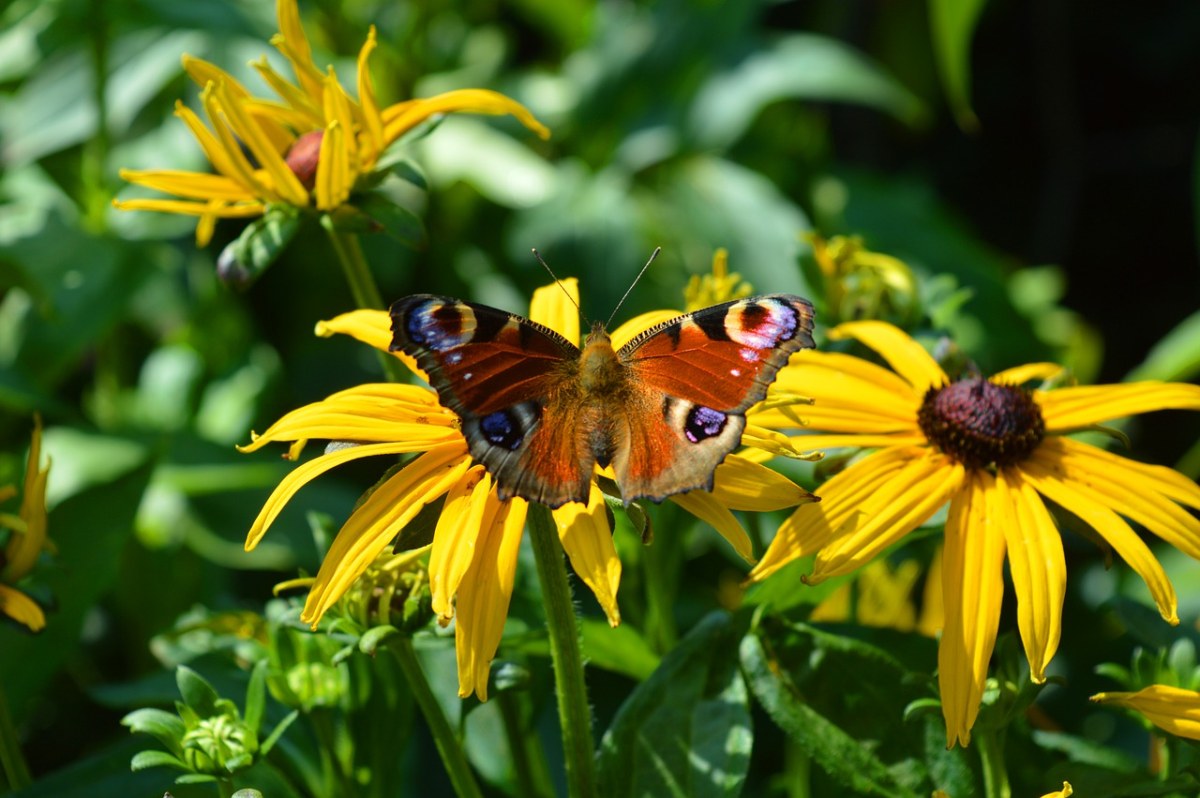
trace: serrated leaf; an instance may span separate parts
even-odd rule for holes
[[[199,718],[207,718],[217,714],[220,697],[212,685],[198,673],[187,666],[181,665],[176,669],[176,679],[183,701],[187,707],[194,711]]]
[[[602,740],[598,757],[601,794],[613,798],[640,796],[738,796],[747,772],[753,737],[747,690],[738,668],[736,644],[746,625],[743,620],[718,611],[707,616],[665,657],[657,670],[631,694],[617,713]]]
[[[155,767],[169,767],[188,771],[188,766],[178,758],[164,751],[148,750],[134,755],[130,763],[130,769],[135,772]]]
[[[743,669],[750,687],[759,703],[778,726],[833,779],[843,786],[863,794],[887,796],[891,798],[918,798],[917,794],[906,789],[896,782],[884,764],[866,748],[831,721],[810,707],[779,665],[768,654],[757,634],[749,634],[743,638],[739,647]]]

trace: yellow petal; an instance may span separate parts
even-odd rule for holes
[[[1200,740],[1200,693],[1167,685],[1155,684],[1133,693],[1127,692],[1106,692],[1091,696],[1092,701],[1126,707],[1140,713],[1155,725],[1176,736]]]
[[[660,324],[679,318],[682,312],[674,310],[656,310],[640,314],[620,324],[610,335],[612,345],[615,349],[619,349],[640,334]]]
[[[316,177],[314,185],[317,208],[323,211],[329,211],[341,206],[348,199],[352,185],[351,169],[347,155],[348,144],[345,126],[335,121],[327,127],[321,140]]]
[[[302,487],[316,477],[341,464],[365,457],[419,451],[428,447],[427,443],[414,445],[409,442],[388,442],[390,443],[369,444],[341,449],[320,456],[297,467],[284,478],[267,499],[247,534],[245,548],[248,552],[256,546],[287,503]],[[465,443],[456,442],[442,446],[453,446],[462,456],[465,452]]]
[[[47,523],[46,490],[50,465],[42,466],[42,422],[40,416],[35,416],[29,451],[26,460],[22,497],[18,513],[22,527],[21,531],[11,534],[4,550],[4,564],[0,569],[0,576],[4,581],[12,583],[22,578],[32,570],[43,550],[47,548]]]
[[[230,96],[240,102],[253,101],[249,91],[229,73],[209,62],[185,54],[181,59],[185,70],[201,89],[210,84],[225,84]],[[277,119],[271,116],[265,116],[257,119],[262,131],[276,152],[283,152],[295,138]]]
[[[543,139],[549,139],[550,132],[523,105],[497,92],[478,89],[464,89],[444,93],[427,99],[407,102],[400,107],[392,106],[382,112],[385,141],[390,144],[412,128],[434,115],[458,112],[497,115],[511,115]]]
[[[823,408],[854,412],[859,415],[891,422],[890,428],[903,427],[914,428],[922,396],[894,374],[882,368],[850,356],[806,350],[794,355],[778,375],[769,395],[780,393],[797,393],[811,398],[817,411]],[[817,429],[831,429],[818,422],[809,420]],[[808,420],[809,408],[800,411]]]
[[[593,481],[586,507],[579,502],[569,502],[552,511],[563,548],[567,554],[575,571],[595,595],[611,626],[619,625],[620,615],[616,597],[622,568],[613,543],[602,493]]]
[[[829,331],[828,335],[831,340],[854,338],[875,351],[887,361],[895,371],[907,380],[917,394],[922,397],[928,389],[948,384],[949,380],[939,365],[918,343],[897,327],[881,321],[859,321],[844,323]]]
[[[740,456],[731,454],[715,469],[712,495],[718,503],[732,510],[765,512],[783,509],[814,500],[813,495],[785,477],[769,468]]]
[[[266,135],[258,121],[246,112],[242,101],[232,97],[227,84],[217,83],[214,89],[218,107],[225,117],[229,126],[244,146],[253,154],[259,165],[270,177],[274,194],[286,203],[299,207],[308,206],[308,193],[298,178],[285,161],[281,153]],[[210,106],[206,107],[215,125],[216,121]],[[223,133],[225,128],[221,125],[218,132]]]
[[[693,515],[709,524],[730,543],[738,554],[749,563],[755,563],[753,547],[748,535],[727,507],[715,498],[712,493],[701,490],[694,490],[687,493],[672,495],[668,499]]]
[[[1069,782],[1064,781],[1062,789],[1045,794],[1040,798],[1071,798],[1073,795],[1073,788]]]
[[[964,479],[964,469],[944,456],[928,450],[913,460],[864,502],[860,508],[862,518],[849,518],[835,534],[836,538],[817,554],[813,571],[807,581],[814,585],[826,578],[848,572],[873,559],[885,549],[929,519],[958,489]]]
[[[801,506],[781,524],[763,557],[749,575],[749,581],[761,581],[796,559],[813,553],[832,540],[836,531],[860,509],[861,504],[895,476],[914,455],[913,450],[895,449],[875,453],[855,463],[829,480],[818,489],[817,494],[821,499],[819,504]]]
[[[1004,528],[1013,585],[1017,599],[1018,623],[1033,681],[1038,684],[1045,682],[1045,670],[1056,652],[1061,636],[1061,619],[1066,583],[1066,566],[1061,538],[1049,513],[1035,490],[1024,479],[1018,469],[1007,469],[998,474],[997,482],[1000,493],[1012,503],[1015,522]]]
[[[358,98],[362,108],[363,124],[363,169],[368,171],[371,167],[384,147],[384,136],[382,120],[369,68],[369,59],[376,46],[376,30],[373,24],[369,30],[367,39],[359,53],[357,70]]]
[[[1042,409],[1047,431],[1054,432],[1079,428],[1137,414],[1166,409],[1200,410],[1200,385],[1148,381],[1128,384],[1072,387],[1043,392],[1034,392],[1035,399]]]
[[[908,447],[921,446],[927,442],[922,433],[883,433],[881,434],[817,434],[811,435],[803,434],[792,436],[788,439],[795,448],[803,450],[819,450],[839,448],[883,448],[899,446]]]
[[[390,477],[356,508],[338,534],[323,561],[300,617],[315,627],[321,617],[392,541],[401,528],[415,517],[425,505],[443,494],[460,479],[471,465],[463,444],[458,443],[434,447]]]
[[[454,616],[453,598],[459,588],[460,582],[476,555],[476,543],[485,523],[485,514],[488,509],[488,497],[493,491],[492,480],[481,465],[475,465],[465,472],[458,482],[449,489],[435,529],[428,569],[433,610],[444,623]]]
[[[39,606],[29,597],[17,589],[4,584],[0,584],[0,612],[25,626],[35,633],[41,631],[46,625],[45,615]]]
[[[276,11],[281,33],[277,37],[273,37],[272,42],[290,62],[298,78],[310,96],[319,101],[321,97],[322,85],[322,75],[313,62],[311,47],[302,27],[296,0],[276,0]]]
[[[175,170],[153,170],[139,171],[123,169],[119,173],[121,178],[131,183],[178,196],[182,198],[207,200],[216,199],[232,202],[252,202],[257,200],[240,183],[222,175]]]
[[[1162,617],[1172,624],[1178,624],[1176,593],[1165,572],[1148,547],[1126,522],[1106,506],[1095,501],[1074,486],[1060,459],[1047,454],[1044,445],[1020,465],[1022,473],[1037,491],[1077,516],[1098,532],[1146,583]]]
[[[994,384],[1011,385],[1021,385],[1034,379],[1045,380],[1057,377],[1065,370],[1060,364],[1045,362],[1036,363],[1026,364],[1001,371],[991,376],[988,380]]]
[[[1077,490],[1095,503],[1106,507],[1140,524],[1193,558],[1200,559],[1200,520],[1157,491],[1153,481],[1141,478],[1137,470],[1122,467],[1134,463],[1114,455],[1109,458],[1091,457],[1089,451],[1102,451],[1077,441],[1069,448],[1063,445],[1066,439],[1050,439],[1041,446],[1044,458],[1057,460]]]
[[[533,292],[530,305],[529,319],[555,331],[577,346],[581,343],[580,330],[579,290],[577,278],[566,278],[558,282],[540,287]]]
[[[947,748],[958,742],[965,746],[970,743],[970,731],[977,717],[997,632],[1003,588],[1003,566],[1006,528],[1015,523],[1011,510],[996,488],[995,479],[983,471],[970,473],[951,502],[945,532],[943,575],[945,626],[939,647],[938,680],[947,731]]]
[[[318,322],[314,333],[320,337],[329,337],[335,334],[345,334],[390,354],[400,360],[413,372],[428,382],[428,377],[418,366],[415,360],[402,352],[388,352],[392,341],[391,322],[389,314],[383,310],[361,309],[339,315],[333,319]]]
[[[460,698],[475,693],[481,701],[486,701],[490,664],[500,643],[513,589],[518,556],[527,509],[526,501],[517,497],[505,502],[498,502],[493,491],[488,500],[497,504],[487,519],[476,545],[477,553],[460,585],[456,603],[456,621],[455,632]]]
[[[113,205],[116,209],[124,211],[149,211],[170,213],[184,215],[204,216],[213,215],[223,218],[248,218],[260,216],[264,213],[265,205],[257,202],[251,204],[219,207],[215,209],[213,203],[175,200],[145,199],[132,199],[128,200],[114,200]]]
[[[897,433],[918,434],[915,410],[906,420],[890,417],[873,411],[848,407],[831,402],[754,412],[752,417],[755,424],[763,427],[779,429],[794,429],[801,428],[839,433],[862,434],[890,434]]]
[[[943,588],[943,570],[944,562],[943,547],[939,545],[929,566],[923,591],[921,612],[916,625],[917,632],[928,637],[938,637],[945,624],[945,612]]]
[[[1194,481],[1170,468],[1137,462],[1084,443],[1063,437],[1054,437],[1045,439],[1040,448],[1050,452],[1058,452],[1060,456],[1088,462],[1084,466],[1088,471],[1096,470],[1102,473],[1107,469],[1111,473],[1119,473],[1132,484],[1163,495],[1175,502],[1200,509],[1200,487]]]

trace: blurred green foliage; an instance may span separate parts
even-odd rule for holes
[[[1122,5],[881,2],[632,2],[316,0],[300,8],[321,62],[348,76],[368,24],[380,30],[373,77],[384,103],[465,86],[492,87],[527,104],[554,132],[543,144],[509,120],[453,116],[409,148],[427,189],[413,185],[403,203],[423,218],[425,235],[369,236],[364,246],[386,297],[438,291],[521,312],[546,275],[528,252],[536,246],[561,277],[580,276],[587,316],[605,318],[655,245],[664,251],[621,314],[680,305],[688,276],[706,271],[717,246],[757,289],[820,297],[806,234],[851,235],[910,267],[924,313],[909,328],[930,343],[946,334],[986,372],[1043,358],[1064,361],[1078,378],[1194,380],[1200,372],[1196,230],[1195,105],[1189,102],[1200,20],[1194,4]],[[208,612],[261,611],[273,583],[316,568],[321,552],[303,518],[307,509],[342,518],[379,474],[366,466],[329,475],[307,488],[254,553],[241,550],[245,531],[287,465],[233,449],[286,410],[380,375],[371,351],[351,341],[315,338],[312,325],[353,307],[325,237],[303,226],[271,269],[242,294],[219,282],[214,261],[245,225],[223,221],[210,248],[194,250],[190,218],[111,211],[119,168],[207,168],[173,108],[176,97],[197,108],[196,92],[179,67],[182,52],[208,59],[258,87],[248,61],[264,53],[275,23],[270,3],[241,0],[177,3],[160,0],[14,0],[0,10],[0,481],[17,481],[34,411],[46,418],[54,556],[39,572],[50,625],[39,637],[0,624],[0,677],[37,781],[23,796],[159,794],[171,784],[162,771],[128,772],[136,745],[117,722],[128,709],[176,700],[169,669],[188,664],[227,698],[246,694],[245,639],[208,625]],[[666,747],[684,740],[717,769],[679,794],[787,794],[811,767],[816,788],[917,796],[936,786],[971,795],[979,764],[961,751],[946,753],[935,717],[917,710],[861,764],[853,741],[875,718],[932,695],[930,641],[880,630],[840,630],[861,639],[850,647],[800,623],[809,598],[774,596],[796,619],[751,627],[749,615],[720,611],[718,586],[745,574],[737,558],[708,531],[689,529],[668,556],[673,583],[650,587],[637,534],[620,527],[625,625],[610,632],[585,596],[583,636],[606,767],[612,794],[666,794],[656,779],[689,767],[676,747],[651,760],[630,741],[648,729]],[[1085,706],[1084,695],[1110,685],[1091,674],[1099,661],[1125,662],[1135,642],[1166,648],[1175,634],[1111,597],[1143,598],[1128,571],[1104,571],[1090,545],[1073,538],[1063,648],[1054,665],[1063,681],[1039,697],[1040,738],[1026,735],[1010,751],[1019,794],[1035,794],[1096,769],[1095,745],[1116,745],[1090,795],[1114,795],[1143,774],[1138,727]],[[402,683],[359,655],[333,672],[362,693],[317,739],[297,725],[276,743],[288,768],[250,770],[265,795],[291,795],[322,779],[320,756],[341,757],[340,773],[387,763],[369,795],[448,790]],[[418,651],[490,794],[517,794],[511,728],[522,727],[558,761],[534,569],[522,567],[501,658],[516,687],[484,705],[454,698],[452,643],[441,630],[424,635]],[[1200,474],[1197,419],[1140,420],[1136,454]],[[1196,616],[1200,568],[1183,558],[1167,559],[1189,621]],[[167,630],[208,628],[203,644],[182,649]],[[655,589],[673,597],[665,621],[643,606]],[[277,683],[265,710],[269,728],[285,717]],[[863,723],[814,736],[813,729],[857,713]],[[783,683],[777,662],[790,662],[801,683]],[[272,634],[296,620],[276,606]],[[205,787],[178,786],[176,796],[210,794]]]

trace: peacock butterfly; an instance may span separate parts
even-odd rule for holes
[[[509,312],[448,297],[420,294],[397,300],[390,309],[393,337],[390,349],[413,355],[446,406],[459,416],[470,453],[493,476],[501,499],[517,496],[555,508],[567,502],[587,502],[595,465],[612,466],[625,504],[642,497],[658,502],[673,494],[712,486],[714,470],[740,442],[747,409],[763,399],[779,368],[798,350],[812,347],[812,304],[796,295],[774,294],[726,302],[689,313],[648,329],[615,351],[603,324],[596,322],[581,349],[551,329]]]

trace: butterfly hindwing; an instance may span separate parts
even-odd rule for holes
[[[714,470],[738,444],[745,426],[744,412],[765,397],[768,387],[792,353],[812,346],[812,306],[804,299],[788,295],[768,295],[714,305],[653,327],[624,345],[617,355],[628,367],[637,398],[625,410],[629,446],[619,446],[613,465],[625,501],[644,496],[658,501],[672,494],[698,488],[711,489]]]
[[[579,349],[554,331],[521,317],[491,307],[435,295],[414,295],[395,302],[391,309],[393,340],[390,349],[411,354],[426,373],[442,404],[460,417],[470,453],[492,473],[502,499],[517,495],[554,506],[573,500],[586,501],[593,460],[579,448],[573,416],[579,409],[572,400],[572,373],[577,369]]]

